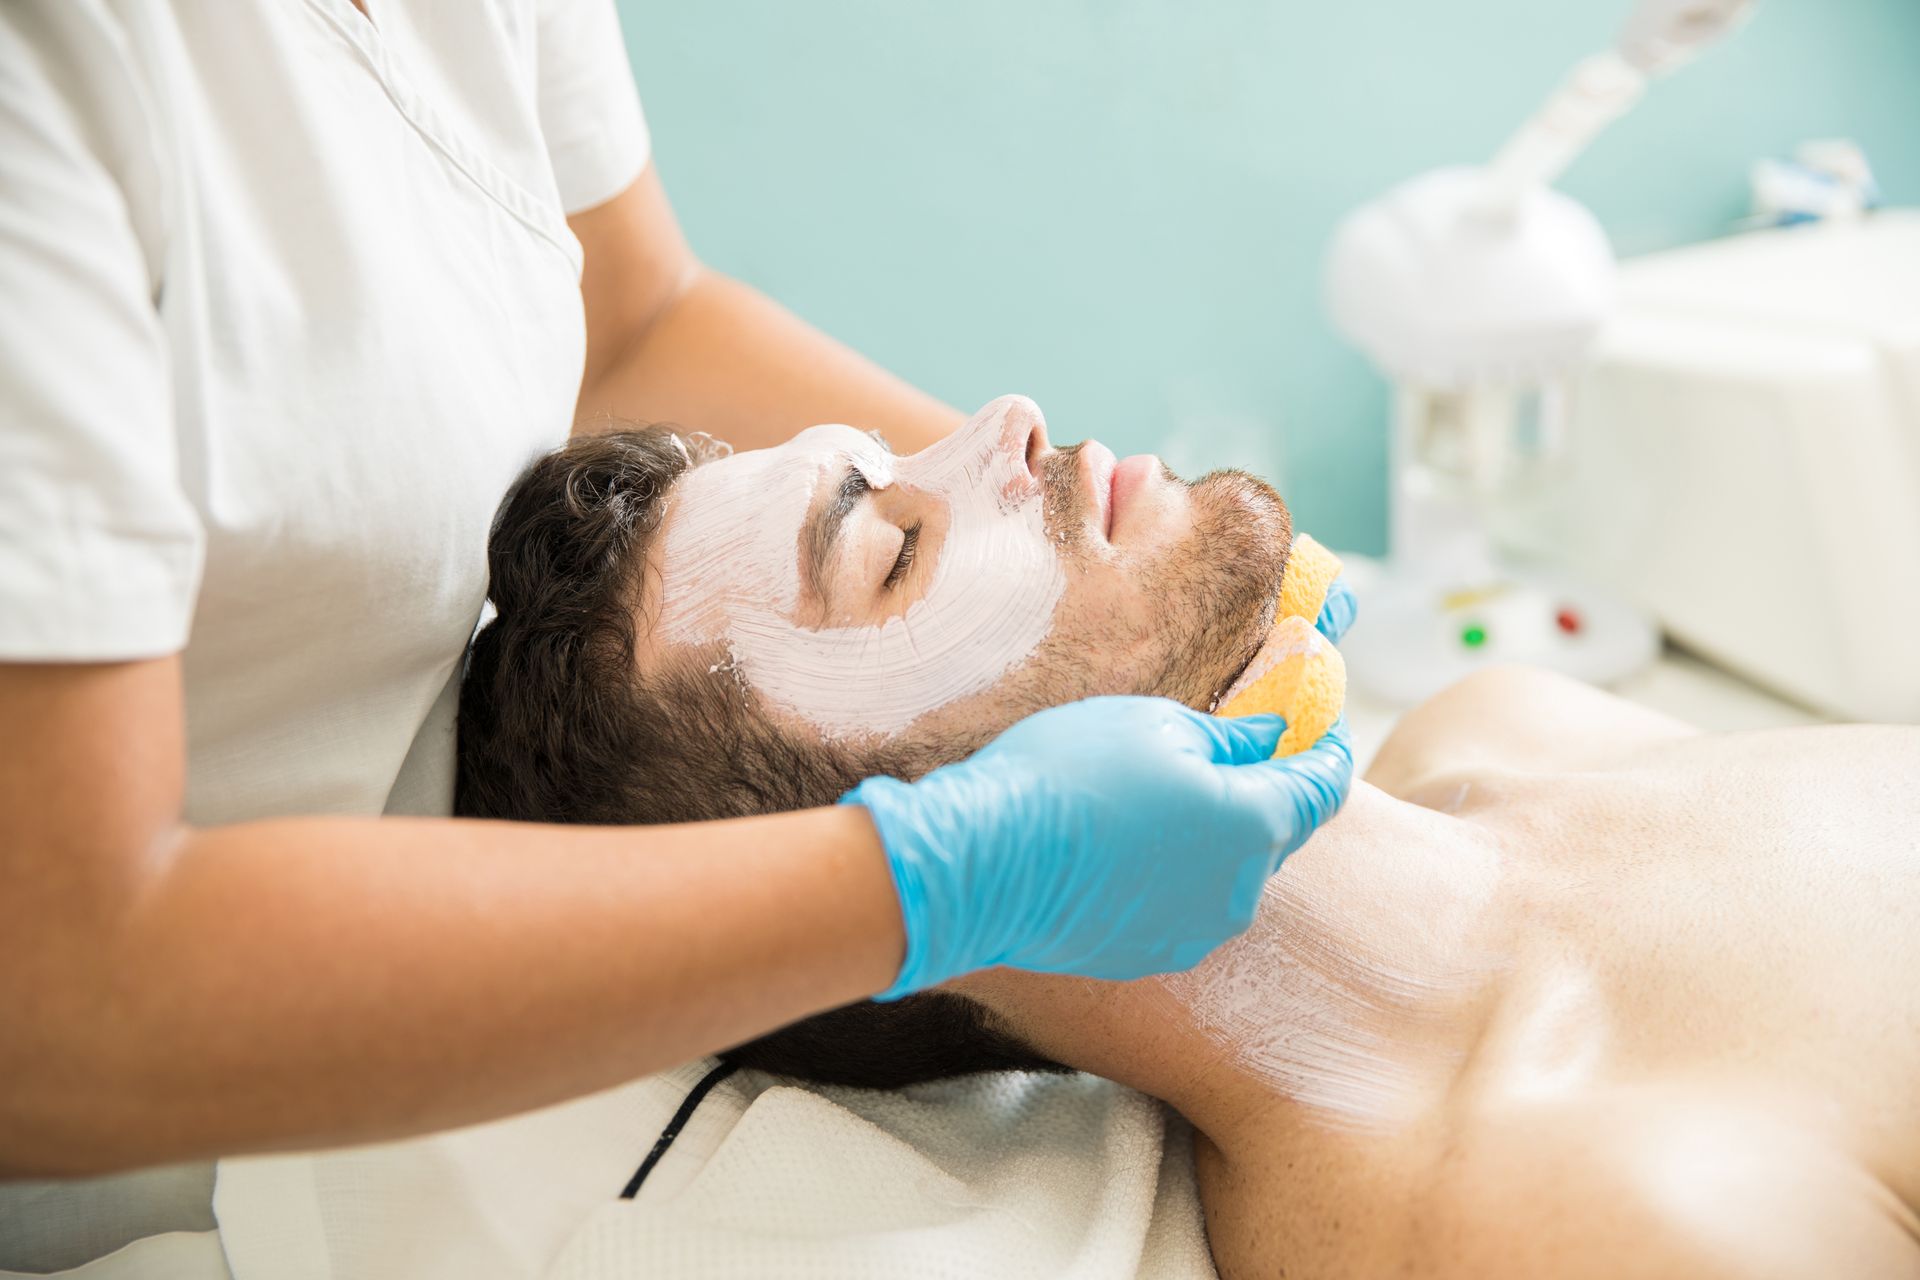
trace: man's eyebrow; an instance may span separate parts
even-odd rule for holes
[[[803,563],[805,575],[804,586],[817,600],[824,602],[832,554],[841,536],[845,523],[862,497],[870,491],[869,482],[856,466],[849,465],[829,503],[808,520],[804,537],[805,553]]]

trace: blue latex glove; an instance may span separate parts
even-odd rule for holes
[[[1045,710],[1014,725],[972,757],[909,784],[890,778],[869,778],[842,800],[868,807],[884,845],[902,908],[907,944],[902,972],[880,999],[897,998],[975,969],[1002,965],[1106,979],[1127,979],[1188,968],[1251,923],[1265,882],[1281,862],[1340,807],[1351,783],[1352,761],[1343,723],[1306,754],[1270,760],[1285,726],[1279,715],[1220,720],[1164,699],[1108,696]]]
[[[1352,624],[1357,613],[1357,602],[1354,594],[1343,575],[1336,575],[1329,585],[1327,595],[1315,624],[1316,628],[1330,641],[1337,644]]]

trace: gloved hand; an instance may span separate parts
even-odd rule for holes
[[[1351,783],[1352,761],[1344,724],[1338,724],[1312,750],[1284,760],[1270,760],[1285,724],[1276,714],[1221,720],[1160,698],[1101,697],[1042,711],[1014,725],[973,756],[909,784],[890,778],[869,778],[842,800],[866,806],[881,836],[902,908],[907,942],[904,966],[882,999],[897,998],[976,969],[999,965],[1107,979],[1126,979],[1186,969],[1251,923],[1265,882],[1282,861],[1341,806]]]
[[[1314,626],[1331,642],[1337,644],[1352,624],[1357,613],[1357,601],[1343,574],[1334,576],[1329,585],[1326,597]]]

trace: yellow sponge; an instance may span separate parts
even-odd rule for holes
[[[1300,534],[1293,542],[1281,585],[1276,624],[1264,645],[1228,694],[1217,714],[1230,717],[1276,712],[1288,720],[1276,750],[1275,758],[1296,754],[1313,746],[1339,716],[1344,702],[1346,675],[1340,652],[1313,627],[1332,580],[1340,570],[1339,560],[1314,540]]]
[[[1300,534],[1293,539],[1282,577],[1277,612],[1278,617],[1301,617],[1312,623],[1318,619],[1332,582],[1343,568],[1337,557],[1308,535]]]

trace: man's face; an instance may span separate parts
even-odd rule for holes
[[[1216,473],[1190,486],[1148,454],[1119,461],[1097,441],[1056,450],[1033,401],[1010,395],[990,403],[946,441],[900,458],[871,436],[845,426],[813,427],[778,448],[740,453],[693,468],[676,485],[642,585],[641,664],[715,654],[792,731],[827,739],[921,741],[963,753],[1033,710],[1093,694],[1146,692],[1207,709],[1251,658],[1267,634],[1291,532],[1287,509],[1270,487],[1242,473]]]

